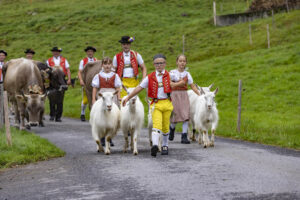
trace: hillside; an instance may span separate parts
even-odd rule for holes
[[[12,1],[5,0],[0,2],[1,7],[0,18],[0,49],[5,49],[9,54],[8,59],[24,56],[23,51],[29,47],[35,49],[37,53],[34,59],[43,60],[51,56],[50,47],[58,46],[63,48],[63,54],[69,61],[71,65],[72,76],[76,77],[79,61],[84,55],[83,49],[88,45],[94,45],[98,50],[96,57],[101,58],[104,50],[106,55],[111,57],[121,50],[118,41],[122,35],[135,36],[136,40],[131,47],[143,56],[149,72],[154,70],[151,62],[153,55],[159,52],[166,54],[168,61],[168,69],[175,68],[175,58],[182,50],[182,35],[185,35],[185,53],[188,58],[188,67],[198,85],[208,86],[212,82],[221,89],[216,98],[220,115],[220,123],[216,134],[247,140],[300,149],[300,115],[300,81],[300,10],[275,15],[273,26],[271,17],[252,22],[252,31],[253,45],[249,45],[249,31],[247,23],[226,27],[213,27],[212,22],[212,0],[184,0],[180,1],[172,0],[133,0],[129,1],[111,0],[70,1],[64,0],[16,0]],[[70,89],[65,96],[64,116],[79,117],[81,94],[79,84],[74,89]],[[229,0],[225,1],[217,1],[217,13],[224,14],[248,10],[245,0]],[[242,120],[242,133],[238,134],[235,130],[237,114],[237,92],[239,79],[243,79]],[[267,49],[266,34],[266,24],[270,24],[271,49]],[[144,93],[140,96],[144,100]]]

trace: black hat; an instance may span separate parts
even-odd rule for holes
[[[7,56],[7,52],[3,50],[0,50],[0,53],[6,54],[4,55]]]
[[[133,42],[135,39],[134,37],[124,36],[122,36],[121,40],[118,41],[123,44],[126,43],[124,44],[129,44]]]
[[[30,54],[35,54],[35,51],[34,50],[29,48],[30,49],[26,49],[24,52],[25,54],[32,53]]]
[[[86,52],[89,50],[94,50],[92,51],[96,52],[96,48],[95,48],[91,46],[87,46],[84,50]]]
[[[53,52],[54,51],[61,52],[62,50],[62,48],[54,47],[50,50]]]
[[[153,61],[158,58],[162,58],[166,60],[166,57],[162,54],[157,54],[153,57]]]

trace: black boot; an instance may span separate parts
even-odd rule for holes
[[[168,155],[168,146],[163,146],[162,148],[161,155]]]
[[[169,139],[171,141],[175,140],[174,139],[175,127],[173,130],[170,126],[169,130],[170,128]]]
[[[85,116],[86,115],[81,115],[80,119],[81,117],[81,121],[84,121],[82,122],[86,121]]]
[[[101,144],[104,148],[105,144],[105,137],[101,138]]]
[[[151,156],[156,157],[158,151],[158,147],[159,146],[156,145],[152,146],[151,151]]]
[[[183,144],[190,144],[190,142],[187,137],[187,133],[182,133],[181,142]]]

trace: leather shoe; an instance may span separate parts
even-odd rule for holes
[[[152,146],[151,151],[151,156],[156,157],[158,151],[158,147],[159,146],[156,145]]]
[[[182,133],[181,142],[183,144],[190,144],[190,142],[187,137],[187,133]]]
[[[61,122],[63,121],[59,118],[55,119],[56,122]]]
[[[54,121],[54,117],[50,116],[50,120],[49,118],[50,121]]]
[[[163,146],[162,148],[161,155],[168,155],[168,146]]]
[[[82,122],[86,121],[85,116],[86,115],[82,115],[80,116],[81,120],[82,121],[84,121]]]
[[[170,128],[169,139],[171,141],[175,140],[174,139],[175,127],[173,130],[170,126],[169,130]]]

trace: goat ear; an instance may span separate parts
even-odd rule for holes
[[[218,92],[218,88],[216,88],[216,90],[214,92],[215,96]]]
[[[201,95],[206,93],[204,91],[202,88],[203,87],[200,87],[200,93]]]
[[[46,92],[44,95],[40,95],[41,100],[44,101],[45,100],[47,95],[46,96]]]
[[[98,96],[103,97],[102,93],[100,92],[98,92]]]
[[[214,83],[212,83],[212,84],[208,86],[209,90],[213,87]]]
[[[24,96],[22,95],[16,95],[16,98],[19,100],[24,100]]]

